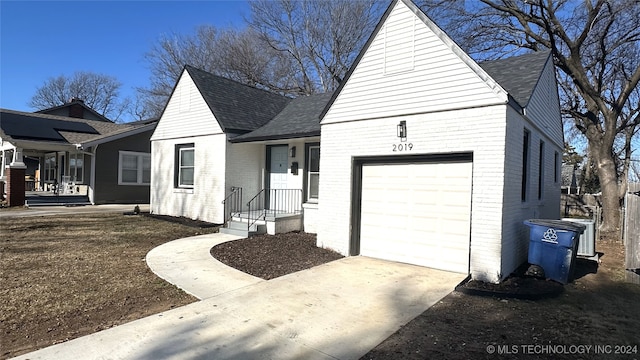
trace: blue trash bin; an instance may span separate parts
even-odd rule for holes
[[[530,236],[528,260],[530,264],[538,265],[544,270],[546,278],[565,284],[572,279],[579,235],[584,232],[586,225],[568,221],[544,219],[530,219],[523,222],[530,227]]]

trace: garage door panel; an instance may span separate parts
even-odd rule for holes
[[[472,166],[470,162],[457,163],[379,164],[362,166],[362,175],[360,249],[362,255],[432,267],[445,270],[468,273],[471,196],[471,180]]]

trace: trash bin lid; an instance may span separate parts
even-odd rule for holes
[[[550,219],[529,219],[523,222],[527,225],[535,225],[547,227],[574,232],[578,234],[582,234],[586,229],[586,225],[580,223],[569,221],[556,220]]]

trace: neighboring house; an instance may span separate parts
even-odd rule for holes
[[[562,179],[561,188],[561,193],[566,194],[580,194],[580,183],[579,185],[580,171],[578,165],[563,164],[561,172]]]
[[[278,213],[303,214],[297,225],[290,223],[281,230],[296,229],[318,234],[318,246],[331,248],[345,255],[364,255],[469,274],[475,279],[496,282],[507,276],[527,259],[528,229],[522,221],[529,218],[559,218],[560,166],[563,137],[554,67],[549,53],[538,53],[479,64],[473,60],[409,0],[393,1],[338,89],[333,93],[290,99],[233,82],[186,66],[152,136],[152,160],[151,212],[221,223],[261,214],[270,234],[280,229],[267,227],[270,215],[277,223]]]
[[[36,113],[53,115],[100,121],[113,122],[97,112],[85,104],[82,99],[72,98],[66,103],[62,105],[38,111]]]
[[[157,121],[149,121],[121,124],[116,124],[110,121],[81,119],[38,113],[31,113],[0,109],[0,145],[2,157],[2,169],[0,173],[0,181],[9,185],[5,187],[7,193],[13,188],[15,197],[26,188],[19,189],[19,179],[22,175],[23,185],[26,168],[24,158],[35,160],[38,164],[39,178],[35,179],[34,189],[41,191],[52,191],[57,185],[61,195],[74,194],[86,195],[91,203],[97,204],[112,203],[149,203],[150,165],[150,138]],[[12,187],[8,177],[10,173],[16,174],[22,169],[23,174],[16,176]]]

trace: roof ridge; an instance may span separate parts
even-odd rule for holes
[[[243,83],[239,81],[232,79],[206,71],[188,64],[185,64],[185,70],[186,68],[189,72],[189,68],[208,75],[219,79],[237,84],[246,87],[250,89],[257,90],[266,93],[266,94],[276,96],[287,99],[291,99],[288,97],[280,94],[264,89],[259,88],[248,84]]]
[[[525,57],[543,57],[543,53],[545,58],[548,57],[551,52],[551,50],[545,50],[541,51],[535,51],[528,53],[515,55],[513,56],[502,58],[491,60],[478,61],[478,64],[495,63],[505,61],[507,61],[524,58]]]
[[[65,116],[49,114],[37,112],[28,112],[8,109],[4,108],[0,108],[0,112],[5,112],[15,114],[30,116],[34,116],[40,118],[48,119],[53,120],[67,121],[78,122],[89,122],[101,124],[121,126],[131,126],[127,123],[123,123],[119,124],[112,121],[106,121],[89,119],[69,117]]]

